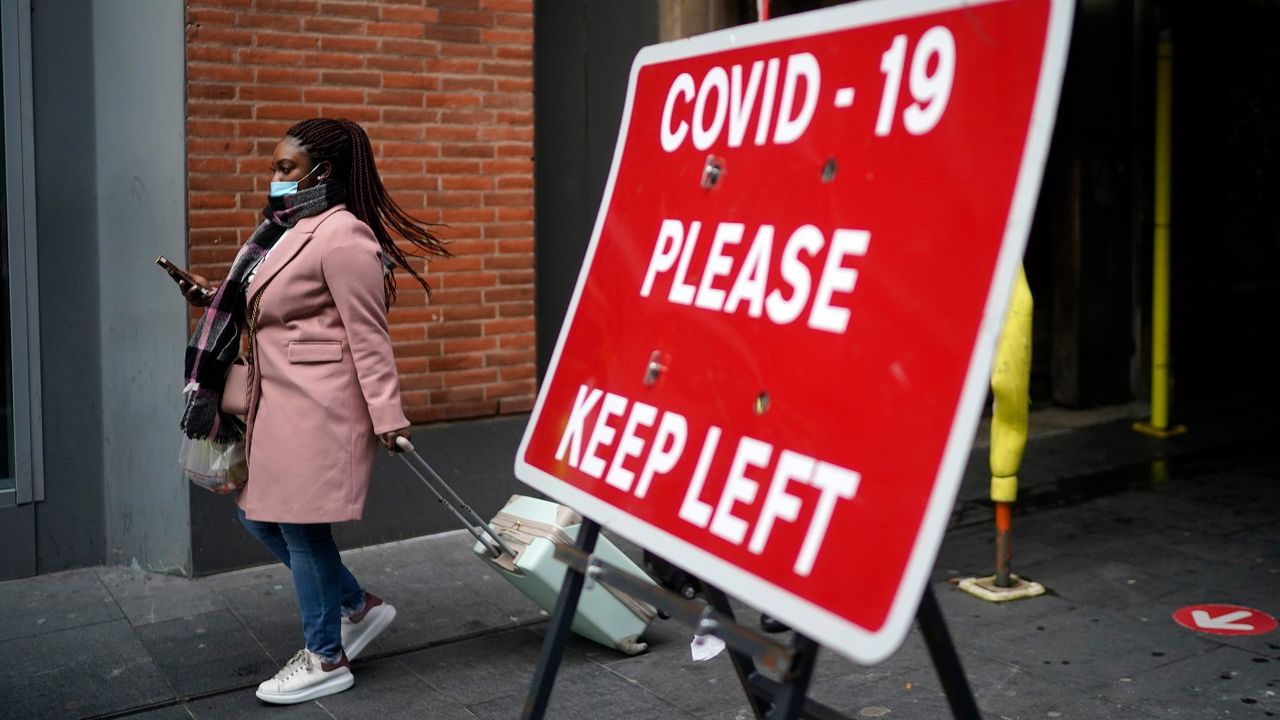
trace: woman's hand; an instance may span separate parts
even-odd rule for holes
[[[214,290],[205,277],[195,274],[190,275],[195,283],[179,280],[178,285],[181,293],[190,304],[199,307],[204,307],[209,304],[214,294]]]
[[[392,453],[397,453],[401,451],[396,441],[398,437],[410,438],[409,427],[406,427],[384,433],[379,436],[381,443]]]

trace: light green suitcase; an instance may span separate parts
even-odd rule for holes
[[[554,608],[567,567],[553,557],[556,544],[573,545],[583,518],[570,508],[545,500],[514,494],[488,524],[514,553],[514,557],[504,553],[494,556],[484,541],[478,541],[474,547],[475,553],[542,608],[550,611]],[[652,607],[628,595],[600,583],[589,583],[582,591],[572,629],[579,635],[628,654],[642,653],[648,646],[642,640],[643,633],[656,613]],[[593,555],[605,563],[654,584],[647,574],[602,534],[598,538]]]
[[[470,508],[415,450],[411,442],[403,437],[397,439],[403,461],[477,540],[473,551],[505,578],[546,611],[554,609],[567,567],[553,557],[555,544],[574,545],[582,519],[573,509],[544,500],[514,494],[488,525]],[[572,628],[579,635],[629,654],[636,654],[648,649],[641,636],[656,613],[654,608],[626,594],[598,583],[590,583],[583,587]],[[653,580],[601,533],[593,554],[602,561],[652,584]]]

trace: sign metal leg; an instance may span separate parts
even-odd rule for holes
[[[926,584],[917,613],[917,620],[943,687],[954,718],[958,720],[980,720],[981,716],[959,658],[931,586]]]
[[[727,651],[754,717],[758,720],[764,720],[766,712],[770,706],[762,703],[754,684],[759,675],[756,665],[751,655],[728,646]],[[718,588],[702,583],[705,596],[712,608],[730,618],[735,618],[726,594]]]
[[[570,567],[566,573],[548,629],[522,716],[523,720],[542,720],[547,708],[565,646],[571,633],[571,628],[586,575]],[[593,552],[601,527],[596,523],[584,517],[575,545],[580,550],[588,555]]]
[[[804,718],[808,720],[850,720],[847,716],[806,696],[819,645],[807,637],[796,635],[797,662],[780,683],[760,673],[752,656],[729,645],[727,650],[751,710],[757,720],[775,720],[779,718]],[[727,596],[723,591],[703,582],[703,593],[710,605],[718,612],[732,620],[734,615]],[[778,709],[788,703],[797,703],[789,711],[797,714],[788,715]],[[803,685],[795,689],[796,681],[801,681]],[[789,688],[793,688],[791,696],[786,696]]]
[[[796,655],[795,665],[785,678],[778,692],[775,696],[773,709],[768,716],[769,720],[797,720],[802,717],[812,717],[806,710],[808,688],[815,668],[819,647],[815,640],[796,632],[794,640]]]

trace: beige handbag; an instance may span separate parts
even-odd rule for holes
[[[220,408],[223,413],[243,416],[247,414],[248,408],[248,368],[245,358],[241,357],[235,360],[228,370],[221,398]]]
[[[220,404],[220,408],[223,413],[243,416],[247,415],[248,409],[249,387],[248,388],[249,370],[246,355],[240,355],[230,367],[225,380]],[[247,355],[252,357],[255,328],[259,319],[262,289],[253,297],[248,325],[248,342]]]

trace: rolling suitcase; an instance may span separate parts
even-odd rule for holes
[[[414,450],[408,440],[401,438],[398,443],[404,452],[399,455],[446,508],[454,514],[477,540],[474,550],[487,564],[538,605],[549,612],[554,608],[567,568],[553,557],[556,544],[573,545],[583,518],[570,508],[545,500],[514,494],[489,524],[485,523]],[[636,654],[648,649],[641,636],[656,613],[654,608],[626,594],[599,583],[588,583],[583,589],[572,626],[573,631],[584,637],[627,654]],[[601,533],[593,554],[604,562],[651,583],[652,579]]]

